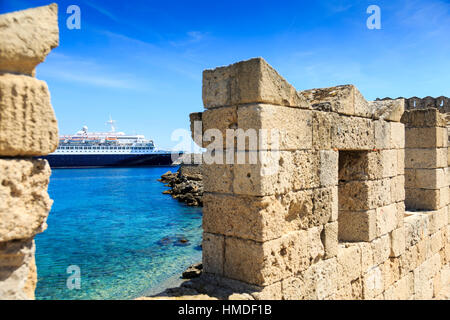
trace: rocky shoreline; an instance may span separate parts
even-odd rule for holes
[[[192,279],[200,277],[202,273],[203,269],[203,264],[200,262],[199,262],[188,267],[182,274],[182,279]]]
[[[169,171],[161,176],[158,180],[171,189],[162,192],[171,196],[181,202],[185,203],[189,206],[198,206],[202,207],[203,203],[202,199],[203,195],[203,178],[201,170],[201,165],[188,165],[182,164],[177,172],[173,172]]]

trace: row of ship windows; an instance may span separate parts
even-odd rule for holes
[[[59,147],[60,150],[152,150],[152,148],[148,147]]]

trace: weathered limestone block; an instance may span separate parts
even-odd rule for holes
[[[384,289],[384,281],[382,271],[380,266],[376,266],[372,268],[362,276],[363,294],[363,298],[367,300],[377,299],[377,297],[383,293]]]
[[[301,92],[307,99],[310,103],[313,109],[321,111],[335,112],[341,114],[376,119],[383,119],[389,121],[399,122],[404,111],[405,105],[404,99],[391,100],[387,101],[372,101],[368,102],[354,85],[342,85],[334,87],[306,90]]]
[[[382,120],[376,120],[378,121],[373,121],[374,125],[374,135],[375,143],[374,148],[381,150],[384,149],[390,149],[392,148],[391,143],[391,122],[386,121]]]
[[[209,192],[226,193],[231,194],[233,186],[233,165],[227,164],[203,164],[203,178],[204,192]]]
[[[390,182],[391,188],[391,201],[394,202],[403,202],[405,199],[405,176],[401,175],[399,175],[391,179],[391,184]]]
[[[393,230],[390,234],[391,246],[391,252],[390,257],[393,258],[397,258],[404,254],[406,246],[405,229],[403,228]]]
[[[46,229],[46,220],[52,204],[47,192],[47,188],[51,171],[47,161],[43,160],[9,159],[0,159],[0,242],[8,241],[18,239],[29,239]]]
[[[320,152],[320,182],[321,186],[336,186],[338,183],[338,178],[339,156],[339,152],[332,150],[324,150]]]
[[[407,274],[411,272],[417,267],[418,263],[418,251],[417,244],[413,246],[407,247],[405,251],[400,257],[401,274]],[[408,246],[408,243],[406,243],[407,245]]]
[[[436,254],[417,267],[414,271],[414,283],[415,299],[421,300],[422,299],[429,299],[433,298],[433,277],[437,275],[441,268],[440,254]]]
[[[447,121],[444,115],[440,113],[437,109],[433,109],[429,108],[431,109],[426,109],[408,110],[403,113],[401,120],[401,122],[405,124],[406,127],[416,128],[429,127],[440,127],[447,128]]]
[[[289,151],[271,152],[238,152],[238,156],[244,161],[240,161],[237,157],[237,163],[243,163],[234,166],[233,193],[238,194],[260,196],[278,194],[282,194],[290,191],[294,191],[319,187],[320,183],[319,170],[320,157],[318,152],[300,150],[293,152]],[[252,164],[251,158],[256,159],[256,163]]]
[[[350,117],[340,116],[342,117],[337,117],[335,122],[332,126],[332,147],[341,150],[371,150],[375,147],[374,130],[374,122],[368,119],[356,117]]]
[[[50,4],[52,5],[0,15],[0,72],[20,73],[29,75],[33,75],[36,67],[39,63],[43,62],[51,50],[59,45],[58,10],[57,4]]]
[[[316,263],[311,267],[311,271],[314,275],[315,297],[316,299],[321,300],[330,299],[331,296],[336,293],[340,280],[341,275],[339,272],[341,267],[338,263],[338,260],[335,258],[330,258],[332,259],[322,260]]]
[[[310,228],[307,230],[308,238],[307,237],[308,242],[307,245],[309,256],[310,261],[314,263],[320,260],[325,256],[324,247],[321,236],[323,231],[323,226],[317,226],[319,227],[314,227]]]
[[[338,115],[334,113],[317,111],[312,111],[313,119],[313,148],[317,150],[327,150],[331,149],[332,143],[332,128]]]
[[[437,232],[443,228],[449,223],[448,216],[448,208],[447,206],[435,211],[426,212],[422,213],[427,217],[427,227],[428,235],[431,235]]]
[[[391,150],[359,151],[341,151],[339,155],[339,181],[370,180],[375,180],[384,178],[395,177],[403,173],[402,162],[403,160],[401,150],[389,149]]]
[[[400,272],[400,260],[397,258],[389,258],[382,264],[380,266],[382,273],[384,286],[384,290],[386,290],[391,286],[397,281],[400,280],[401,275]]]
[[[416,188],[416,169],[405,169],[405,188]]]
[[[410,148],[406,148],[405,151],[405,168],[413,168],[417,169],[421,168],[426,169],[443,168],[447,167],[447,148],[418,149]]]
[[[396,204],[392,204],[384,207],[378,207],[376,210],[376,221],[377,237],[379,237],[389,233],[395,229],[397,225],[397,217],[396,212],[397,208]]]
[[[443,168],[437,169],[415,169],[415,183],[408,187],[413,187],[425,189],[439,189],[444,187],[448,187],[447,177]]]
[[[404,149],[405,147],[405,128],[404,124],[400,123],[393,122],[392,124],[391,122],[391,127],[390,132],[391,130],[390,148],[397,149]]]
[[[396,228],[402,228],[404,225],[404,220],[406,216],[406,209],[405,204],[403,199],[402,201],[396,203],[397,207],[397,223]],[[404,199],[404,197],[402,198]]]
[[[339,248],[338,241],[338,222],[333,222],[325,225],[324,228],[323,232],[321,236],[321,239],[324,246],[325,254],[325,258],[328,259],[332,258],[337,256]]]
[[[203,147],[211,149],[252,150],[295,150],[310,149],[312,146],[312,111],[295,108],[279,108],[279,106],[266,104],[251,104],[237,107],[222,107],[205,110],[201,115],[203,140]],[[200,120],[198,114],[193,114],[191,117],[191,122]],[[197,137],[201,131],[191,123],[191,131],[198,129]],[[221,139],[223,146],[219,143],[211,143],[217,139]]]
[[[282,284],[283,300],[315,300],[317,296],[316,294],[315,281],[313,272],[311,267],[306,271],[301,273],[300,275],[282,280]]]
[[[361,265],[361,250],[359,246],[355,245],[346,246],[344,245],[340,245],[337,256],[338,270],[339,275],[340,279],[338,286],[340,287],[360,277],[362,272]]]
[[[417,254],[418,252],[417,259],[417,265],[421,265],[422,264],[430,258],[430,251],[429,240],[430,239],[426,238],[422,240],[417,244]]]
[[[404,175],[405,165],[405,149],[398,149],[397,152],[397,165],[398,175]]]
[[[339,239],[342,241],[372,241],[376,236],[376,210],[360,211],[348,211],[340,210],[338,218],[339,225],[338,229]]]
[[[336,292],[339,281],[338,267],[336,258],[325,260],[323,260],[310,266],[307,270],[303,271],[299,275],[282,280],[283,298],[285,300],[316,300],[331,299]]]
[[[334,87],[307,90],[300,92],[306,97],[313,109],[320,111],[330,111],[347,115],[355,115],[355,97],[363,100],[358,102],[362,104],[367,103],[354,85],[343,85]]]
[[[383,157],[382,155],[384,151],[341,151],[339,154],[339,181],[343,182],[348,181],[355,181],[383,179],[384,174],[383,161]]]
[[[225,237],[222,235],[217,235],[204,232],[203,235],[202,247],[203,253],[202,257],[203,259],[203,268],[204,272],[219,275],[223,275],[224,262],[225,242]]]
[[[203,72],[203,101],[205,108],[209,109],[218,107],[229,106],[251,103],[262,103],[303,108],[309,108],[309,105],[304,97],[282,77],[262,58],[254,58],[249,60]]]
[[[437,232],[433,234],[430,236],[429,247],[429,254],[432,255],[440,252],[444,245],[443,238],[443,232],[441,231],[437,231]]]
[[[413,274],[409,273],[396,282],[388,288],[386,290],[384,294],[384,300],[407,300],[411,298],[414,293],[414,281]]]
[[[369,109],[369,114],[373,114],[373,119],[379,119],[396,122],[400,122],[402,116],[405,110],[405,99],[398,99],[394,100],[388,100],[380,101],[382,100],[374,101],[368,101]]]
[[[422,210],[438,210],[448,205],[449,193],[449,187],[444,187],[439,189],[419,189],[407,188],[405,189],[406,197],[405,203],[407,208],[411,209]]]
[[[36,156],[49,154],[55,150],[58,144],[58,131],[57,122],[50,101],[50,94],[46,83],[31,77],[19,75],[5,74],[0,75],[0,156]]]
[[[359,242],[355,243],[351,243],[354,245],[359,246],[361,254],[361,270],[362,274],[364,274],[374,266],[374,257],[372,249],[372,246],[370,242]]]
[[[407,148],[415,148],[419,149],[434,148],[448,148],[448,133],[447,128],[435,127],[426,127],[424,128],[406,128],[406,144]]]
[[[391,244],[389,235],[385,235],[383,236],[378,238],[372,241],[371,243],[373,255],[373,261],[374,265],[380,265],[380,264],[385,262],[389,257],[390,256],[391,248],[390,249]]]
[[[0,300],[23,300],[34,299],[34,293],[37,281],[37,275],[34,255],[35,251],[34,241],[30,239],[23,240],[4,242],[0,242]]]
[[[362,282],[361,278],[359,278],[348,284],[345,284],[342,288],[338,289],[336,293],[332,298],[334,300],[361,300],[363,297],[362,286]]]
[[[256,300],[282,300],[282,290],[281,286],[282,286],[281,282],[279,282],[268,286],[262,287],[255,287],[259,289],[258,290],[254,289],[251,293],[251,296]]]
[[[237,107],[222,107],[209,110],[205,110],[202,115],[203,135],[203,147],[206,148],[209,146],[212,141],[207,140],[222,139],[223,143],[223,148],[226,149],[227,147],[227,143],[233,148],[235,148],[235,142],[234,136],[226,130],[233,130],[238,128]],[[221,134],[220,138],[215,136],[217,134]],[[222,146],[214,145],[216,148],[220,148]],[[214,138],[208,134],[208,133],[213,134]],[[217,131],[216,133],[213,131]]]
[[[247,143],[245,150],[297,150],[311,149],[312,145],[312,111],[295,108],[279,108],[279,106],[264,104],[253,104],[255,105],[241,106],[238,109],[238,128],[246,131],[250,129],[255,129],[262,142],[258,145],[257,149],[249,147]],[[263,132],[267,137],[261,136],[260,129],[264,130]],[[245,149],[238,147],[238,150],[243,150]],[[271,139],[272,135],[276,138]]]
[[[399,174],[403,174],[398,171],[398,152],[401,150],[392,149],[390,150],[384,150],[380,151],[382,164],[381,168],[383,178],[391,177],[395,177]]]
[[[338,190],[338,186],[334,186],[336,187],[331,187],[332,193],[332,206],[330,222],[338,221],[339,208],[338,195],[339,194]]]
[[[450,148],[447,148],[447,164],[450,168]]]
[[[189,114],[190,122],[191,137],[196,144],[201,147],[203,147],[203,128],[202,119],[203,113],[201,112],[195,112],[197,113],[193,113]]]
[[[449,185],[450,187],[450,167],[446,167],[445,169],[444,167],[444,172],[446,179],[447,185]]]
[[[261,242],[278,238],[287,232],[324,225],[332,220],[333,211],[337,209],[334,203],[338,200],[333,188],[319,188],[319,189],[291,192],[278,196],[257,197],[204,193],[203,228],[207,232],[248,239]]]
[[[443,266],[440,276],[441,280],[441,286],[444,287],[448,287],[450,284],[450,264],[446,264],[448,265]]]
[[[383,179],[381,180],[358,181],[340,182],[339,185],[339,209],[349,211],[358,211],[374,209],[388,205],[391,203],[391,179]]]
[[[320,252],[323,257],[323,247],[320,240],[320,231],[318,240],[308,238],[315,235],[302,230],[288,233],[278,239],[262,243],[231,237],[226,237],[225,244],[225,260],[224,273],[226,277],[247,282],[255,285],[266,286],[292,276],[308,268],[310,264],[311,259],[310,255],[311,249],[315,252]],[[307,247],[316,244],[319,248],[311,248]]]

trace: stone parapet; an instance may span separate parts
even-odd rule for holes
[[[214,287],[227,288],[235,293],[227,298],[258,299],[421,299],[436,297],[442,286],[448,285],[448,202],[447,133],[446,124],[438,111],[405,112],[405,99],[367,101],[354,85],[347,85],[328,88],[297,91],[260,57],[204,72],[203,97],[206,111],[191,115],[194,141],[205,148],[203,171],[205,185],[203,226],[205,231],[203,246],[204,276],[189,286],[198,289],[208,282]],[[428,205],[420,208],[428,211],[417,213],[406,212],[412,198]],[[250,140],[255,132],[258,140]],[[194,127],[194,121],[202,125]],[[412,196],[410,192],[422,192]]]
[[[37,273],[34,254],[35,248],[33,239],[35,235],[45,230],[47,217],[52,205],[47,190],[51,171],[47,161],[31,157],[46,155],[54,151],[58,143],[58,132],[57,123],[50,100],[50,95],[46,82],[34,78],[36,65],[43,61],[49,52],[58,45],[59,38],[56,3],[48,6],[0,15],[0,101],[0,299],[33,299],[37,281]]]

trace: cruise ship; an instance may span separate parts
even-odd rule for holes
[[[147,166],[171,166],[175,160],[182,156],[182,152],[176,153],[158,150],[155,146],[153,140],[148,140],[142,135],[127,135],[122,132],[116,132],[115,127],[115,121],[111,119],[107,122],[111,127],[111,132],[88,132],[88,127],[85,126],[74,135],[64,136],[59,136],[59,144],[57,150],[53,153],[47,156],[41,158],[47,159],[51,167],[56,168],[97,167],[124,167]]]

